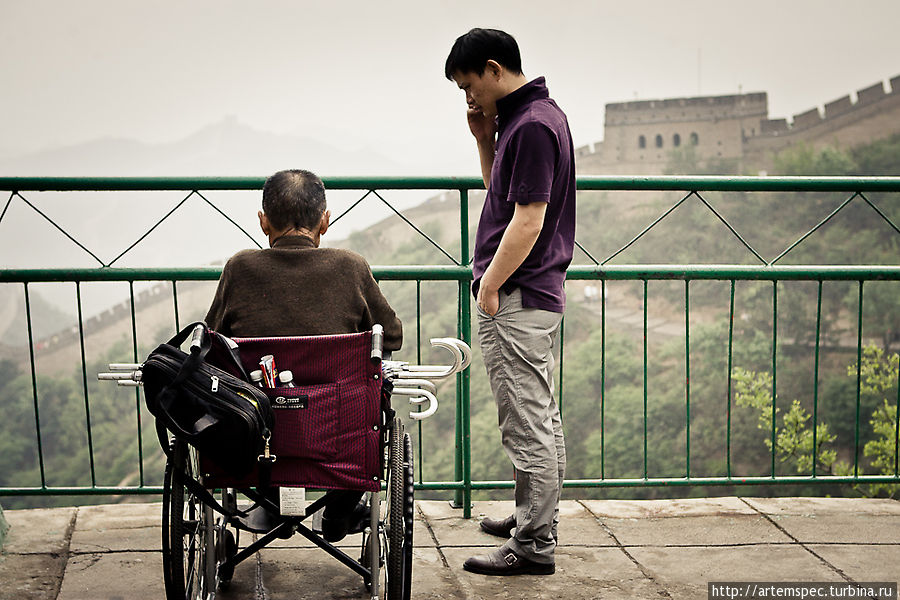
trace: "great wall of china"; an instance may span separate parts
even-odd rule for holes
[[[817,148],[831,146],[846,149],[900,132],[900,75],[890,78],[888,91],[883,81],[856,91],[854,100],[849,94],[793,116],[790,122],[784,118],[769,118],[767,92],[758,92],[733,95],[634,101],[606,104],[604,141],[576,149],[579,173],[584,174],[629,174],[644,175],[663,174],[673,150],[692,145],[698,159],[733,165],[737,172],[757,174],[771,169],[775,154],[795,144],[804,143]]]

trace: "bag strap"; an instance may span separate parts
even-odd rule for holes
[[[249,382],[249,377],[241,361],[238,347],[230,338],[210,329],[204,321],[197,321],[184,328],[169,340],[168,344],[175,347],[179,347],[187,340],[188,336],[193,336],[190,352],[191,356],[198,355],[194,360],[198,366],[205,358],[212,347],[214,340],[225,348],[225,352],[220,353],[227,357],[232,366],[243,380]]]
[[[211,348],[213,335],[221,335],[211,331],[205,322],[197,321],[184,328],[167,343],[177,349],[191,334],[192,340],[189,354],[175,378],[159,392],[164,397],[170,390],[178,387],[191,375],[197,371]],[[247,512],[226,510],[212,495],[195,480],[182,472],[185,486],[200,499],[221,513],[227,516],[246,516]],[[169,446],[167,428],[156,418],[156,428],[161,446],[169,459],[175,465]],[[268,487],[271,479],[271,460],[259,460],[259,481],[261,487]],[[228,354],[246,378],[246,373],[237,355],[237,350],[228,345]],[[201,429],[213,423],[202,424]],[[195,425],[195,434],[197,430],[198,421]],[[188,434],[182,430],[182,435]]]
[[[232,366],[235,367],[236,371],[243,380],[249,382],[250,380],[247,371],[246,371],[240,358],[239,348],[235,342],[226,336],[217,332],[210,331],[210,334],[215,337],[219,344],[225,346],[227,355],[230,360]]]
[[[168,394],[170,389],[178,388],[191,374],[197,371],[211,348],[211,338],[208,327],[205,322],[200,321],[191,324],[184,328],[169,340],[168,345],[178,349],[190,334],[193,337],[189,354],[183,363],[175,378],[160,390],[160,394]]]
[[[224,508],[207,489],[201,485],[197,480],[190,476],[176,463],[169,443],[167,431],[163,424],[156,420],[156,429],[160,444],[169,461],[175,469],[178,469],[182,476],[182,482],[187,489],[204,503],[209,505],[218,512],[228,517],[247,517],[247,512],[241,511],[236,508],[232,510]]]

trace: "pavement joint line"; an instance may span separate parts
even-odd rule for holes
[[[442,563],[445,568],[450,569],[450,566],[448,561],[442,550],[442,547],[438,540],[430,523],[422,511],[420,506],[417,503],[416,509],[431,537],[441,559]],[[448,547],[456,547],[454,546],[445,546]]]
[[[64,557],[64,565],[61,576],[58,579],[56,587],[51,593],[51,597],[55,599],[59,596],[65,576],[69,566],[69,561],[71,554],[70,550],[71,542],[75,529],[80,508],[75,507],[64,535],[65,544],[63,550],[58,556]]]
[[[416,509],[431,537],[434,543],[437,552],[441,560],[442,564],[447,570],[455,585],[456,589],[464,592],[467,600],[477,599],[467,582],[466,584],[459,578],[451,567],[443,551],[443,547],[439,542],[431,525],[425,514],[422,510],[420,505],[415,504]]]
[[[568,548],[586,549],[589,548],[618,548],[619,545],[612,543],[610,544],[557,544],[557,548],[563,549]],[[464,549],[493,548],[498,546],[491,544],[445,544],[440,547],[454,549]],[[639,545],[629,545],[637,547]]]
[[[790,533],[767,514],[753,506],[742,497],[738,497],[739,500],[758,513],[770,523],[787,536],[796,544],[811,554],[825,565],[836,573],[849,583],[856,584],[858,583],[847,575],[844,571],[832,564],[823,557],[814,551]]]
[[[597,522],[614,541],[619,550],[637,567],[644,577],[648,579],[656,588],[657,594],[662,597],[672,599],[672,597],[662,584],[655,578],[651,572],[634,557],[620,541],[606,524],[581,500],[577,500],[577,503],[581,505]]]
[[[96,550],[75,550],[69,552],[69,556],[80,556],[98,554],[136,553],[161,554],[161,549],[148,549],[144,548],[138,549],[119,549],[103,548]]]
[[[691,548],[718,548],[764,546],[790,546],[798,544],[792,540],[783,542],[773,541],[771,542],[745,542],[723,543],[647,544],[626,544],[622,543],[598,544],[558,544],[557,548],[564,549],[569,548],[578,549],[601,548]],[[900,542],[824,542],[809,542],[819,546],[858,546],[862,547],[875,546],[900,546]],[[459,549],[492,547],[487,544],[443,544],[441,548]]]
[[[255,554],[255,577],[256,581],[255,590],[255,594],[256,600],[267,600],[267,596],[263,580],[262,569],[261,552],[257,551]],[[258,534],[254,533],[252,535],[254,544],[258,539]]]

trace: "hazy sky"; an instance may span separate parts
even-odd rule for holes
[[[417,173],[477,174],[474,146],[465,127],[463,94],[443,77],[443,63],[454,38],[474,26],[499,27],[517,36],[527,76],[546,75],[552,95],[568,114],[577,146],[591,143],[603,137],[603,105],[612,101],[768,91],[771,117],[788,117],[900,73],[899,0],[638,1],[478,1],[352,2],[185,0],[179,2],[0,0],[0,86],[0,157],[108,137],[121,137],[156,143],[174,141],[228,116],[259,130],[300,134],[351,149],[370,147]]]

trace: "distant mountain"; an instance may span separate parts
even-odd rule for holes
[[[277,134],[259,131],[228,117],[178,141],[156,144],[110,138],[8,158],[0,158],[0,176],[264,176],[285,168],[305,168],[324,175],[409,175],[407,166],[394,162],[371,150],[347,150],[294,133]],[[148,230],[184,197],[183,193],[114,192],[106,194],[24,192],[23,198],[13,197],[0,224],[0,268],[98,268],[98,263],[24,203],[28,200],[104,262],[112,260]],[[114,266],[189,267],[221,262],[238,250],[253,244],[196,196]],[[335,243],[354,230],[363,230],[393,213],[375,197],[370,197],[333,227],[326,243]],[[225,192],[208,197],[239,221],[263,243],[254,217],[260,200],[258,192],[232,196]],[[72,290],[66,286],[44,286],[40,292],[49,305],[72,310]],[[22,317],[20,307],[0,295],[0,334]],[[433,193],[427,191],[385,196],[399,209],[406,209],[427,199]],[[85,315],[92,315],[119,301],[120,290],[110,291],[109,297],[84,299]],[[354,198],[331,193],[328,200],[338,215]],[[195,237],[190,225],[203,218],[205,236]],[[56,326],[69,326],[67,319],[42,319]],[[247,208],[235,203],[245,197],[253,197]]]
[[[25,299],[20,286],[0,285],[0,341],[0,358],[8,357],[11,348],[18,347],[17,353],[19,358],[23,358],[21,349],[28,341],[28,326]],[[68,329],[77,324],[77,318],[72,314],[62,310],[48,302],[40,292],[32,290],[29,296],[32,331],[35,340],[39,340],[49,335]]]
[[[278,134],[260,131],[242,124],[231,117],[203,128],[183,139],[169,143],[149,144],[127,139],[106,138],[80,144],[0,160],[0,176],[144,176],[265,175],[284,168],[305,168],[324,175],[361,174],[401,174],[405,167],[388,159],[372,149],[349,151],[321,141],[290,134]]]
[[[256,130],[228,117],[173,143],[149,144],[127,139],[104,139],[0,160],[0,176],[265,176],[284,168],[305,168],[323,175],[402,174],[407,168],[369,149],[349,150],[295,134],[278,134]],[[69,202],[66,194],[24,193],[55,222],[104,261],[111,260],[178,202],[180,195],[160,193],[148,196],[139,192],[118,192],[108,195],[76,194],[77,202]],[[225,259],[237,250],[252,244],[209,207],[192,208],[203,202],[196,197],[126,259],[146,266],[195,266]],[[0,226],[0,268],[97,267],[97,263],[17,198],[13,197],[12,206]],[[362,228],[388,212],[387,208],[374,206],[379,200],[372,198],[366,210],[356,210],[343,221],[343,230]],[[188,220],[209,217],[209,229],[200,244],[193,244],[186,234]],[[240,214],[232,208],[238,219],[245,215],[252,234],[259,235],[255,221],[258,193],[251,208]],[[31,242],[40,238],[41,246],[36,251]],[[227,193],[213,199],[214,203],[227,198]],[[177,243],[159,242],[168,239]]]

